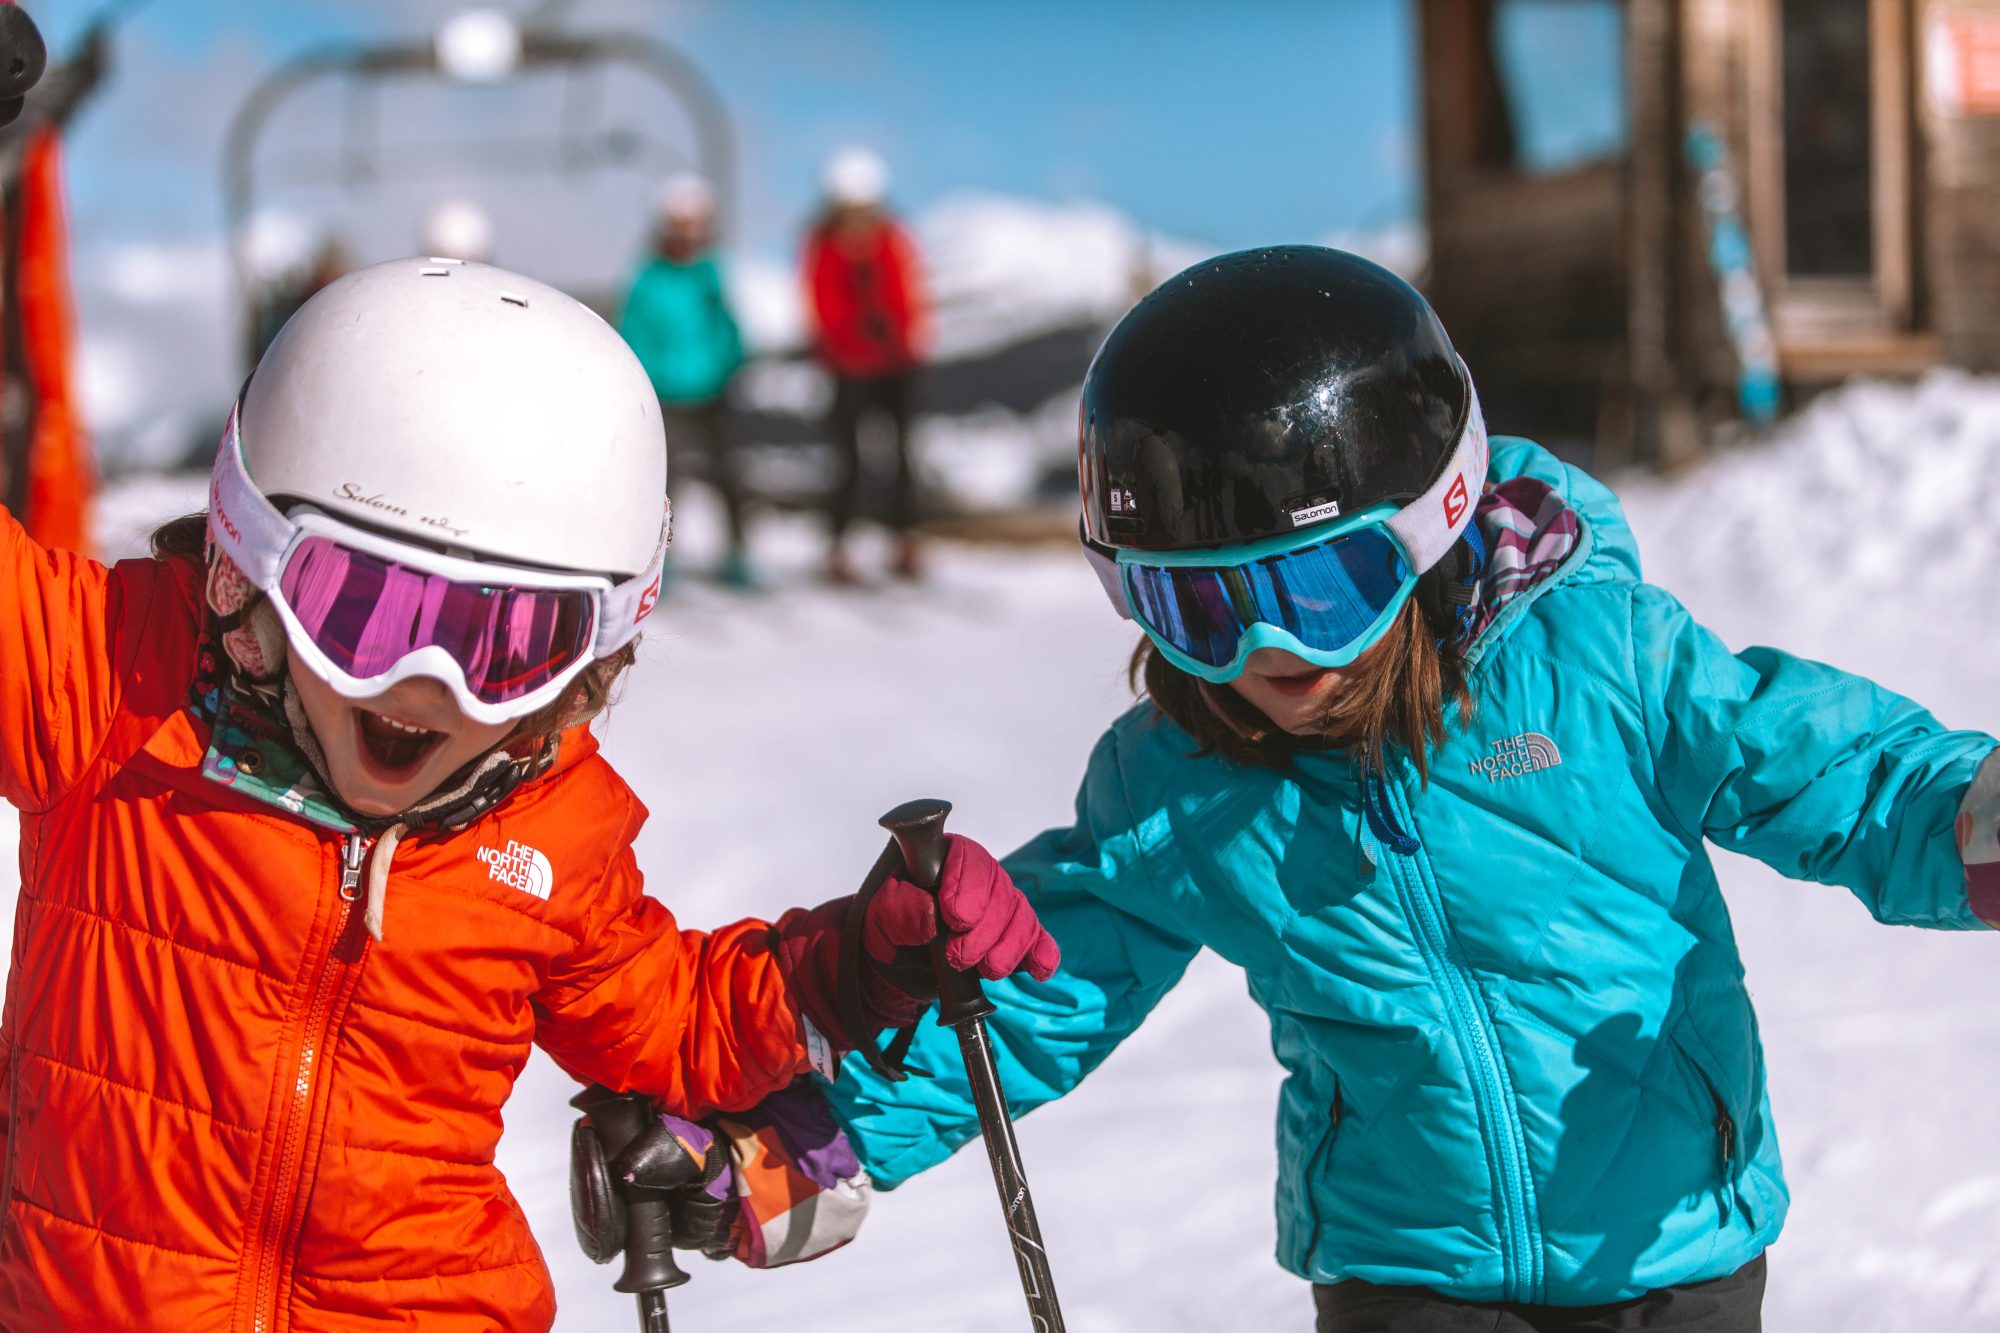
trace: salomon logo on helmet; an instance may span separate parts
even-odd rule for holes
[[[1468,490],[1465,477],[1462,473],[1455,479],[1453,484],[1443,499],[1445,521],[1448,526],[1456,527],[1464,513],[1468,502]]]

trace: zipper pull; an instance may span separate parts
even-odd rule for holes
[[[1391,803],[1387,780],[1379,769],[1371,767],[1364,779],[1364,812],[1371,835],[1388,851],[1399,856],[1411,856],[1420,850],[1421,844],[1412,832],[1403,827]]]
[[[342,901],[352,903],[358,895],[367,844],[359,832],[350,832],[345,837],[339,891]]]
[[[1720,1200],[1722,1217],[1726,1226],[1732,1210],[1733,1194],[1733,1170],[1735,1139],[1735,1126],[1726,1109],[1722,1107],[1718,1099],[1717,1116],[1715,1127],[1718,1138],[1721,1178]]]

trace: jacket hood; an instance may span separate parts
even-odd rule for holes
[[[1588,542],[1580,558],[1563,571],[1561,581],[1638,583],[1642,578],[1637,545],[1618,498],[1607,486],[1582,470],[1566,464],[1542,446],[1522,437],[1496,436],[1492,439],[1488,481],[1498,482],[1522,475],[1546,482],[1583,520]]]
[[[1641,577],[1637,546],[1618,500],[1608,488],[1585,472],[1562,462],[1543,447],[1521,437],[1497,436],[1491,440],[1487,502],[1482,502],[1482,525],[1493,488],[1521,478],[1541,483],[1579,520],[1575,547],[1554,570],[1536,576],[1531,584],[1506,589],[1499,605],[1484,612],[1485,619],[1465,653],[1466,663],[1475,668],[1504,641],[1525,613],[1544,593],[1560,585],[1637,584]],[[1494,534],[1487,532],[1491,560]]]

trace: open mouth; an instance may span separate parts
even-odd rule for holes
[[[378,778],[393,780],[409,776],[445,738],[445,733],[426,729],[372,711],[356,708],[355,714],[360,740],[360,751]]]
[[[1281,695],[1289,697],[1301,697],[1311,693],[1316,686],[1331,673],[1329,668],[1281,676],[1267,675],[1260,677],[1266,685]]]

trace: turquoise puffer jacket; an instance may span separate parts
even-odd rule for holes
[[[1478,711],[1436,751],[1427,788],[1405,756],[1391,756],[1382,784],[1389,847],[1369,829],[1360,778],[1344,757],[1316,754],[1283,775],[1193,756],[1191,738],[1142,704],[1117,721],[1093,751],[1071,827],[1044,833],[1004,861],[1061,945],[1064,966],[1048,984],[1018,976],[987,987],[1005,1092],[1017,1115],[1068,1092],[1138,1025],[1203,946],[1243,967],[1286,1071],[1279,1113],[1278,1258],[1307,1279],[1420,1285],[1471,1300],[1594,1305],[1732,1272],[1776,1239],[1788,1207],[1755,1019],[1705,838],[1796,877],[1847,886],[1884,922],[1972,930],[1953,817],[1993,738],[1945,729],[1917,705],[1843,672],[1763,648],[1732,654],[1665,593],[1645,584],[1617,501],[1603,486],[1526,441],[1498,439],[1490,476],[1545,479],[1582,518],[1582,541],[1559,570],[1503,608],[1470,651]],[[877,1184],[890,1188],[978,1135],[954,1037],[925,1020],[911,1058],[936,1076],[888,1085],[851,1057],[830,1094]]]
[[[659,397],[670,406],[701,406],[720,396],[745,357],[739,327],[729,307],[719,264],[713,254],[704,254],[685,264],[655,257],[639,271],[627,296],[618,329],[644,367]]]

